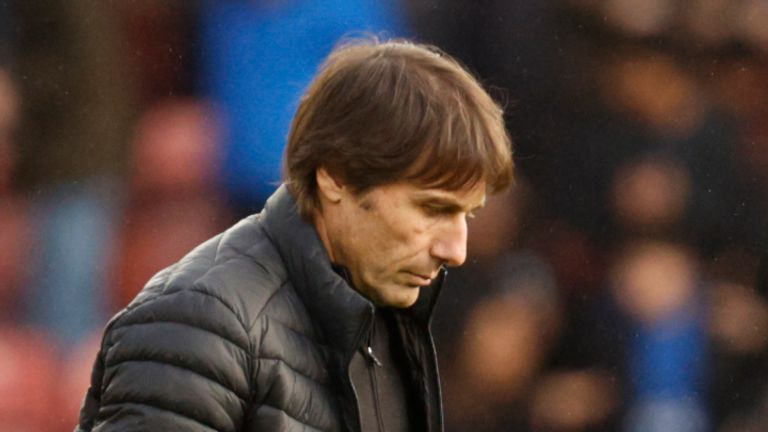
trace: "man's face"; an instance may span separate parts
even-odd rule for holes
[[[329,251],[334,261],[347,267],[357,290],[378,305],[404,308],[413,305],[418,297],[420,288],[431,284],[442,265],[457,266],[462,264],[466,257],[467,228],[466,220],[475,209],[483,205],[485,198],[485,182],[480,182],[469,188],[456,191],[423,188],[409,183],[401,182],[373,188],[362,195],[357,195],[342,187],[339,201],[323,209]]]

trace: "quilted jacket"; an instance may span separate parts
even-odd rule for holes
[[[273,195],[262,212],[247,218],[196,248],[177,263],[157,274],[128,306],[111,320],[105,331],[76,432],[139,431],[359,431],[361,422],[357,398],[349,374],[349,365],[373,322],[374,306],[351,287],[344,278],[335,272],[313,226],[300,219],[293,198],[284,186]],[[443,277],[431,287],[422,288],[417,304],[397,314],[397,324],[410,366],[413,388],[418,388],[427,431],[441,431],[443,426],[434,345],[428,329],[429,318]]]

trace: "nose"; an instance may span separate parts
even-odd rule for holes
[[[462,215],[451,219],[450,221],[446,221],[446,225],[441,229],[436,231],[431,247],[430,254],[440,262],[452,266],[459,266],[463,264],[466,259],[467,235],[467,225],[465,217]]]

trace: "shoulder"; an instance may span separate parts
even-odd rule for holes
[[[97,421],[118,425],[125,419],[144,418],[158,421],[157,411],[177,419],[192,419],[216,430],[236,430],[245,420],[244,408],[249,402],[267,397],[273,382],[301,377],[323,383],[328,381],[323,354],[307,311],[289,281],[287,271],[275,246],[261,228],[259,216],[252,216],[199,246],[178,262],[154,276],[136,299],[111,321],[105,333],[98,361],[99,373],[95,372],[90,392],[98,408]],[[294,374],[276,373],[286,367],[295,370]]]
[[[168,321],[188,323],[227,333],[222,335],[247,345],[248,333],[263,312],[270,299],[289,284],[287,272],[277,250],[263,231],[259,215],[252,215],[195,248],[178,262],[155,275],[137,296],[113,321],[112,327],[120,327],[142,322]]]
[[[288,280],[276,250],[261,232],[258,216],[252,216],[194,249],[177,263],[157,274],[127,307],[111,321],[104,337],[91,387],[91,423],[98,422],[120,429],[133,422],[144,422],[152,430],[204,428],[216,430],[237,430],[245,420],[244,406],[252,399],[254,388],[252,384],[255,344],[251,329],[271,297],[282,290]]]

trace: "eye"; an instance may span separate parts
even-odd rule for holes
[[[434,205],[424,205],[422,208],[427,215],[432,216],[441,216],[445,215],[450,214],[450,209],[442,206]]]
[[[464,218],[469,219],[475,219],[475,214],[471,211],[464,213],[463,210],[455,206],[451,206],[431,205],[427,204],[422,207],[425,214],[430,217],[441,218],[448,218],[463,215]]]

